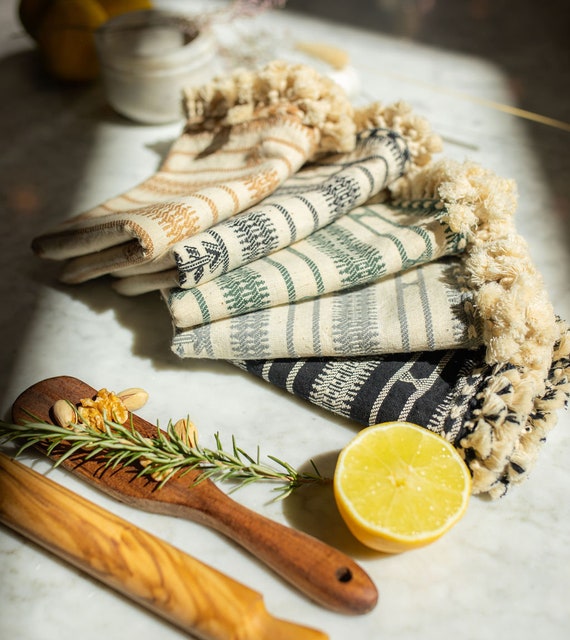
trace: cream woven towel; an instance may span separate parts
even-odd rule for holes
[[[328,356],[342,357],[454,348],[471,348],[480,345],[480,333],[472,304],[473,292],[465,286],[466,278],[459,259],[453,258],[428,263],[376,281],[368,285],[288,305],[282,305],[212,322],[192,329],[178,329],[171,342],[174,352],[181,357],[225,359],[305,358]]]
[[[176,286],[186,289],[209,281],[221,275],[302,239],[360,205],[403,174],[409,164],[410,156],[405,139],[393,130],[376,128],[358,134],[355,151],[349,153],[329,155],[317,162],[309,164],[292,176],[270,196],[257,205],[207,230],[175,244],[162,259],[113,273],[121,278],[114,285],[115,289],[124,295],[134,295],[157,289]]]
[[[221,78],[204,87],[187,91],[184,102],[187,116],[186,130],[173,145],[161,168],[156,174],[133,189],[67,221],[59,227],[34,239],[33,250],[43,257],[59,260],[72,259],[64,266],[61,281],[75,283],[160,258],[172,245],[248,208],[270,194],[308,160],[330,151],[349,151],[354,149],[356,132],[351,105],[341,88],[306,66],[272,63],[259,72],[238,72],[227,78]]]
[[[515,230],[516,190],[514,182],[500,178],[476,164],[438,160],[402,178],[390,187],[390,199],[361,207],[291,247],[190,291],[174,289],[164,293],[177,330],[173,339],[173,350],[181,356],[220,357],[235,359],[368,355],[472,346],[479,340],[486,344],[492,361],[535,367],[538,361],[548,362],[555,333],[555,314],[525,243]],[[460,255],[452,278],[442,255]],[[254,349],[248,336],[253,329],[259,337]],[[437,263],[440,267],[417,269],[418,264]],[[328,296],[322,294],[343,291],[347,293]],[[544,364],[537,376],[545,375]]]
[[[450,228],[445,210],[438,200],[425,198],[408,206],[395,206],[390,202],[370,202],[354,209],[334,222],[292,245],[190,290],[172,289],[165,296],[175,327],[187,328],[250,312],[292,303],[365,284],[463,250],[466,244],[465,237]]]
[[[467,299],[464,304],[475,309],[473,327],[479,326],[480,340],[486,345],[490,362],[510,362],[536,371],[537,379],[543,382],[556,334],[556,317],[541,278],[533,264],[526,243],[516,232],[514,217],[517,202],[516,185],[473,163],[439,160],[405,176],[391,186],[389,200],[360,207],[294,245],[190,290],[174,289],[164,292],[175,326],[184,329],[259,310],[273,308],[374,282],[422,264],[439,261],[446,255],[460,255],[464,277],[456,283],[459,295],[463,289],[470,291],[473,303]],[[426,343],[422,346],[415,340],[416,348],[437,349],[442,345]],[[333,326],[329,318],[323,318],[324,325]],[[440,316],[440,311],[432,311],[432,317]],[[341,352],[327,355],[353,355]]]

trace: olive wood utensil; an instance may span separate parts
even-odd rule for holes
[[[192,471],[182,477],[176,475],[159,488],[159,483],[145,476],[137,476],[139,470],[136,464],[109,468],[103,456],[86,459],[86,453],[80,450],[64,460],[61,465],[106,493],[123,502],[146,511],[185,518],[208,526],[220,532],[246,549],[306,595],[327,608],[346,614],[362,614],[371,610],[377,603],[378,593],[374,583],[359,565],[338,550],[306,534],[273,521],[237,503],[206,478],[194,484],[201,471]],[[30,414],[42,420],[52,421],[51,408],[57,399],[65,399],[77,404],[83,398],[95,396],[96,390],[74,377],[59,376],[36,383],[21,394],[14,403],[12,413],[14,422],[23,423],[31,420]],[[155,437],[158,428],[135,414],[131,414],[133,426],[146,437]],[[54,450],[49,456],[56,460],[64,451]]]
[[[323,640],[329,637],[322,632],[275,618],[268,613],[260,594],[197,560],[176,548],[78,495],[0,452],[0,521],[51,552],[196,637],[208,640]]]

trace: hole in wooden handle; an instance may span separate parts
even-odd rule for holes
[[[341,567],[336,570],[336,577],[339,582],[346,583],[352,580],[353,576],[351,570],[347,567]]]

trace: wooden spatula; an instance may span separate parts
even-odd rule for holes
[[[329,637],[322,632],[273,617],[266,610],[260,594],[128,522],[118,517],[25,466],[0,453],[0,521],[66,561],[198,638],[205,640],[324,640]]]
[[[175,476],[159,489],[157,482],[147,477],[136,477],[139,470],[136,466],[123,466],[112,469],[105,467],[105,460],[101,458],[86,459],[86,454],[80,450],[62,462],[62,466],[118,500],[146,511],[176,516],[195,521],[213,528],[239,544],[312,599],[330,609],[347,614],[361,614],[369,611],[376,605],[378,594],[374,583],[358,564],[336,549],[312,537],[266,518],[244,507],[229,497],[209,480],[193,484],[200,471],[191,472],[182,477]],[[13,404],[13,421],[22,424],[31,420],[30,413],[42,420],[51,421],[51,409],[57,399],[66,399],[73,403],[95,395],[96,390],[76,378],[61,376],[42,381],[25,390]],[[133,426],[148,438],[156,435],[158,428],[132,413]],[[50,457],[56,459],[62,454],[54,451]]]

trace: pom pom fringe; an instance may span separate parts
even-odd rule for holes
[[[320,132],[320,142],[317,153],[350,151],[355,147],[356,129],[353,117],[354,110],[344,90],[333,81],[306,65],[273,61],[260,70],[236,70],[231,75],[217,77],[204,86],[188,88],[183,92],[183,102],[188,128],[212,128],[239,124],[253,119],[277,116],[297,117],[302,124],[314,128]]]
[[[463,258],[468,284],[474,291],[475,311],[479,318],[490,372],[475,399],[475,405],[464,426],[458,446],[465,454],[473,474],[475,493],[487,492],[492,497],[503,495],[509,485],[525,478],[549,429],[556,423],[556,410],[567,402],[570,391],[570,334],[566,325],[557,319],[540,275],[533,265],[526,242],[517,234],[514,224],[517,197],[515,184],[473,163],[442,160],[433,163],[400,179],[390,187],[391,198],[397,201],[424,198],[438,199],[451,230],[466,235],[467,245]]]

